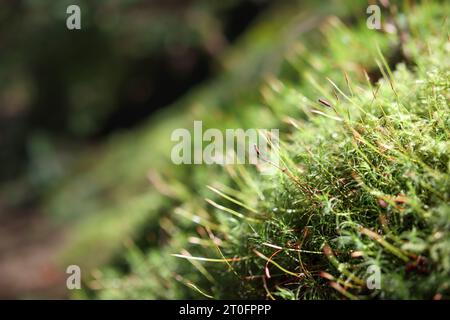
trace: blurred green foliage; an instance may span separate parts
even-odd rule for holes
[[[207,1],[203,0],[181,1],[177,0],[167,1],[120,0],[116,1],[82,1],[23,0],[2,2],[0,12],[0,157],[0,179],[12,178],[24,172],[22,168],[35,155],[36,141],[46,140],[57,154],[49,153],[50,158],[88,142],[96,141],[104,135],[118,129],[132,126],[144,119],[155,110],[171,103],[192,86],[214,73],[213,69],[219,68],[218,59],[228,45],[266,5],[268,1]],[[82,31],[69,31],[66,27],[66,7],[75,3],[81,7]],[[245,11],[241,18],[235,11],[240,9]],[[45,153],[49,150],[44,148],[41,152]]]

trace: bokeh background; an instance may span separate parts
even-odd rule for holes
[[[56,191],[67,177],[74,174],[74,163],[78,162],[81,154],[89,153],[94,161],[100,153],[101,146],[113,136],[132,130],[200,84],[205,84],[222,71],[221,59],[224,54],[259,16],[275,5],[267,0],[232,0],[218,1],[196,0],[124,0],[102,1],[5,0],[0,3],[0,255],[0,297],[12,298],[32,296],[67,297],[61,270],[54,266],[52,259],[64,249],[65,236],[83,213],[77,208],[72,208],[73,214],[64,209],[53,215],[41,205],[44,199]],[[66,7],[71,4],[80,5],[82,30],[69,31],[66,27]],[[88,181],[82,188],[90,188]]]

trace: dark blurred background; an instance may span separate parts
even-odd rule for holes
[[[172,103],[194,86],[207,80],[221,69],[217,58],[241,34],[256,17],[270,5],[268,0],[229,0],[219,1],[197,0],[114,0],[106,1],[1,0],[0,8],[0,183],[10,182],[20,176],[25,177],[29,184],[38,186],[36,192],[55,181],[61,170],[57,162],[85,144],[97,143],[115,131],[133,127],[157,110]],[[82,9],[81,19],[82,29],[69,31],[66,27],[66,7],[71,4],[78,4]],[[53,165],[43,167],[35,168],[44,161],[52,161]],[[30,201],[35,192],[27,194]]]
[[[51,223],[46,215],[39,211],[38,203],[45,193],[55,188],[82,151],[99,146],[113,134],[135,127],[150,117],[155,111],[171,104],[197,85],[206,82],[221,71],[220,57],[259,16],[274,4],[268,0],[61,0],[0,0],[0,289],[0,297],[19,297],[37,290],[48,289],[48,283],[55,283],[55,274],[47,263],[61,241],[62,228]],[[73,4],[81,6],[81,30],[66,29],[67,7]],[[43,272],[34,276],[28,269],[37,267]],[[48,296],[59,297],[60,291]]]

